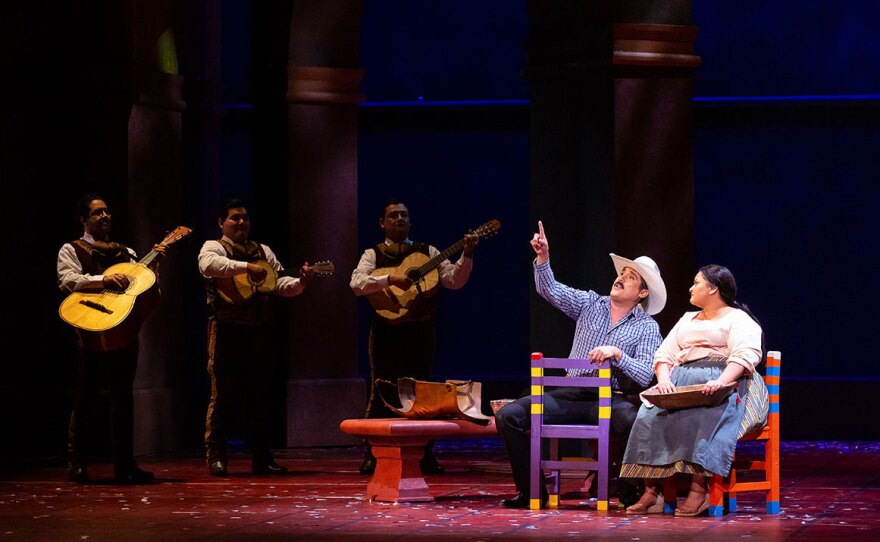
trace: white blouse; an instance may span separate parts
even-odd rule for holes
[[[750,373],[754,372],[756,365],[760,363],[762,357],[761,344],[762,329],[748,314],[739,309],[733,309],[717,319],[711,320],[695,319],[700,311],[686,312],[663,341],[655,355],[653,364],[655,368],[658,363],[665,363],[675,367],[688,361],[714,355],[728,357],[728,363],[739,363]]]

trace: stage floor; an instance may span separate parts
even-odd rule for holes
[[[595,538],[630,541],[703,539],[756,540],[868,540],[880,535],[880,442],[791,442],[782,444],[782,514],[766,516],[761,494],[739,494],[737,513],[720,518],[676,518],[669,516],[627,516],[613,499],[610,512],[596,512],[594,502],[579,493],[580,479],[565,478],[561,509],[537,512],[505,509],[498,502],[514,491],[503,449],[497,440],[438,441],[436,453],[448,472],[427,478],[435,502],[414,504],[392,504],[364,501],[367,478],[356,473],[361,459],[359,448],[289,449],[276,452],[278,461],[292,469],[286,476],[255,476],[248,473],[249,462],[243,454],[231,455],[229,478],[211,478],[197,452],[176,457],[142,458],[140,465],[155,472],[158,480],[146,485],[120,486],[99,480],[112,477],[112,465],[90,464],[91,485],[78,485],[66,481],[66,471],[58,461],[5,474],[0,482],[0,540],[104,541],[111,540],[166,542],[172,540],[353,540],[373,541],[398,539],[478,541],[485,540]]]

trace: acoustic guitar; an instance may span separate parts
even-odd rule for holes
[[[228,303],[237,304],[245,302],[257,293],[269,293],[275,290],[278,278],[282,276],[297,276],[300,270],[285,270],[279,273],[275,271],[266,260],[258,260],[253,263],[263,268],[266,272],[266,277],[261,281],[253,281],[248,273],[239,274],[232,277],[214,279],[218,295]],[[310,266],[313,276],[324,277],[332,275],[335,270],[333,262],[323,261]]]
[[[367,298],[377,314],[388,320],[397,320],[405,317],[420,297],[432,295],[439,282],[439,272],[437,268],[442,262],[463,248],[465,241],[464,237],[454,244],[431,259],[424,254],[416,252],[407,256],[399,266],[393,267],[378,268],[371,272],[371,276],[378,276],[394,274],[403,274],[414,283],[406,290],[391,285],[380,291],[368,295]],[[475,229],[473,233],[481,238],[487,238],[497,233],[501,227],[500,221],[493,219]]]
[[[98,291],[92,290],[75,291],[68,295],[59,307],[59,314],[63,321],[76,328],[85,347],[95,350],[104,351],[118,349],[130,343],[137,335],[140,325],[156,303],[144,303],[135,308],[139,296],[151,290],[156,281],[155,273],[148,267],[160,253],[153,250],[138,262],[126,262],[115,264],[104,271],[104,275],[123,274],[129,278],[128,287],[123,291],[106,289]],[[192,229],[180,225],[159,243],[168,246],[189,235]],[[137,318],[126,322],[133,311],[139,314]]]

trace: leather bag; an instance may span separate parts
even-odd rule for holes
[[[376,379],[376,388],[380,397],[388,408],[397,414],[410,419],[463,419],[482,425],[488,425],[491,418],[481,412],[481,383],[467,380],[447,380],[443,382],[434,382],[418,380],[408,377],[400,377],[396,384],[386,380]],[[382,386],[397,388],[399,405],[393,404],[386,400],[381,391]]]

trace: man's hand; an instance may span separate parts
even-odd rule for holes
[[[479,242],[479,236],[474,233],[473,231],[469,231],[464,237],[464,246],[463,255],[468,258],[471,258],[474,251],[476,247]]]
[[[267,270],[261,266],[253,263],[247,263],[247,273],[251,281],[255,283],[260,283],[265,280],[267,274]]]
[[[129,285],[130,281],[127,275],[123,274],[112,274],[110,275],[104,275],[102,282],[102,286],[107,289],[121,291],[125,291]]]
[[[404,275],[400,274],[393,274],[389,276],[389,284],[397,287],[404,291],[409,289],[413,284],[411,280]]]
[[[549,260],[549,244],[545,234],[542,222],[538,221],[539,232],[535,234],[533,238],[530,242],[537,256],[537,263],[541,264]]]
[[[167,245],[158,243],[153,246],[153,250],[159,255],[150,263],[149,268],[155,272],[158,272],[159,266],[162,259],[166,254],[167,250]]]
[[[313,276],[310,264],[306,261],[300,269],[300,273],[299,280],[300,278],[300,283],[303,287],[307,286]]]
[[[604,363],[604,361],[610,359],[612,363],[618,362],[623,353],[618,348],[608,345],[600,346],[593,349],[588,353],[587,357],[592,363],[594,365],[598,366]]]

